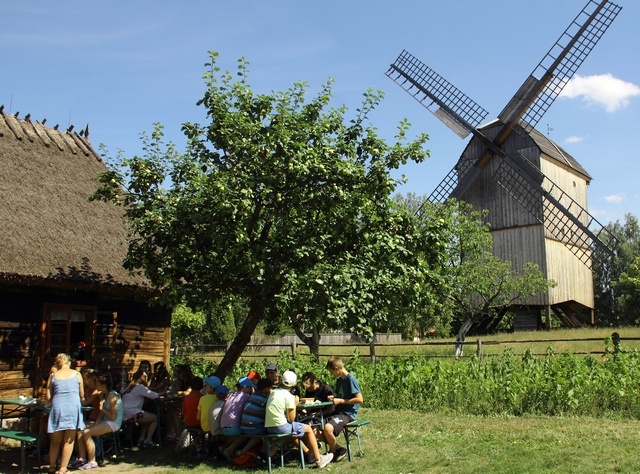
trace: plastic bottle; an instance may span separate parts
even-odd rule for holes
[[[120,389],[121,393],[125,390],[128,384],[128,375],[127,371],[123,368],[121,374],[121,385]]]

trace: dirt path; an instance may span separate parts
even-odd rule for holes
[[[113,474],[120,473],[151,474],[158,473],[159,465],[172,466],[181,455],[175,453],[173,446],[165,449],[161,448],[134,451],[126,450],[123,456],[115,460],[107,460],[96,472],[96,474]],[[0,449],[0,474],[18,474],[21,472],[20,447],[12,447],[2,446]],[[47,473],[49,468],[48,464],[44,464],[38,469],[38,460],[29,456],[26,460],[26,468],[28,473]],[[81,471],[69,471],[81,473]]]

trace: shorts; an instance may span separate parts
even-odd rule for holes
[[[306,427],[307,425],[294,421],[293,423],[287,423],[283,425],[272,427],[267,428],[267,433],[278,434],[291,434],[298,438],[303,438],[305,434]]]
[[[338,436],[342,432],[344,428],[352,419],[351,417],[343,413],[339,413],[331,416],[327,419],[325,424],[330,424],[334,429],[334,433],[333,431],[334,436]]]
[[[120,425],[115,422],[116,421],[108,420],[104,420],[101,422],[105,423],[111,428],[112,432],[116,432],[120,429]]]
[[[127,422],[136,423],[136,424],[143,418],[144,414],[144,412],[140,412],[134,415],[133,415],[126,420]]]
[[[239,426],[225,428],[221,428],[221,433],[225,436],[237,436],[242,434],[241,426],[237,425]]]
[[[255,436],[264,434],[265,430],[264,426],[257,426],[255,427],[241,427],[242,434],[245,435],[251,435]]]

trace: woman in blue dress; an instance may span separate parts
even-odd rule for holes
[[[52,403],[48,421],[47,431],[50,437],[50,446],[49,455],[50,473],[63,474],[67,472],[67,467],[72,453],[77,431],[85,428],[82,411],[82,401],[84,397],[84,390],[83,381],[80,373],[70,368],[71,359],[68,354],[61,353],[56,356],[55,361],[56,371],[51,373],[47,382],[46,399]],[[55,471],[56,461],[60,452],[60,468]]]

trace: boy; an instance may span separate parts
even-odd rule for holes
[[[337,441],[336,437],[341,433],[347,423],[356,419],[357,414],[360,404],[364,402],[358,381],[355,377],[346,370],[340,358],[336,357],[331,357],[327,363],[326,367],[332,376],[336,377],[336,384],[335,395],[331,395],[327,398],[334,403],[335,408],[334,412],[326,422],[323,434],[324,439],[329,447],[329,452],[334,454],[334,458],[335,462],[342,461],[347,455],[347,449],[337,445]]]
[[[205,393],[199,400],[197,408],[197,415],[200,421],[200,425],[203,431],[208,432],[210,431],[209,420],[208,416],[211,408],[217,399],[215,391],[221,384],[220,379],[216,376],[210,376],[203,379]]]
[[[243,408],[253,391],[254,386],[252,381],[246,377],[241,377],[238,381],[236,391],[228,395],[222,410],[220,421],[221,431],[227,440],[226,445],[223,449],[222,453],[230,464],[233,459],[233,454],[228,447],[237,442],[237,436],[242,434],[241,425],[241,421]]]
[[[267,399],[272,390],[272,384],[270,380],[266,379],[259,379],[256,389],[256,392],[251,395],[244,406],[241,419],[241,430],[243,435],[262,435],[265,431],[265,416]],[[240,457],[262,442],[260,438],[250,438],[243,448],[236,452],[236,448],[242,444],[245,440],[244,438],[238,438],[227,449],[236,457]]]
[[[320,455],[316,437],[310,425],[300,423],[295,421],[298,398],[290,393],[290,389],[297,385],[297,375],[292,371],[288,370],[283,373],[281,383],[282,387],[273,390],[269,396],[266,407],[265,426],[268,433],[286,433],[291,435],[298,440],[305,438],[308,446],[312,453],[315,462],[318,468],[323,468],[330,462],[333,457],[332,453]],[[267,454],[271,456],[272,452]]]
[[[210,455],[213,454],[216,458],[219,451],[221,455],[220,448],[224,446],[226,440],[225,440],[220,428],[220,421],[222,409],[229,391],[228,387],[224,385],[221,385],[215,390],[216,400],[211,407],[208,414],[208,421],[210,433]]]
[[[185,396],[182,405],[182,414],[186,428],[200,428],[200,418],[198,417],[197,408],[202,395],[203,381],[202,377],[193,376],[189,382],[189,387],[191,390],[189,394]]]

